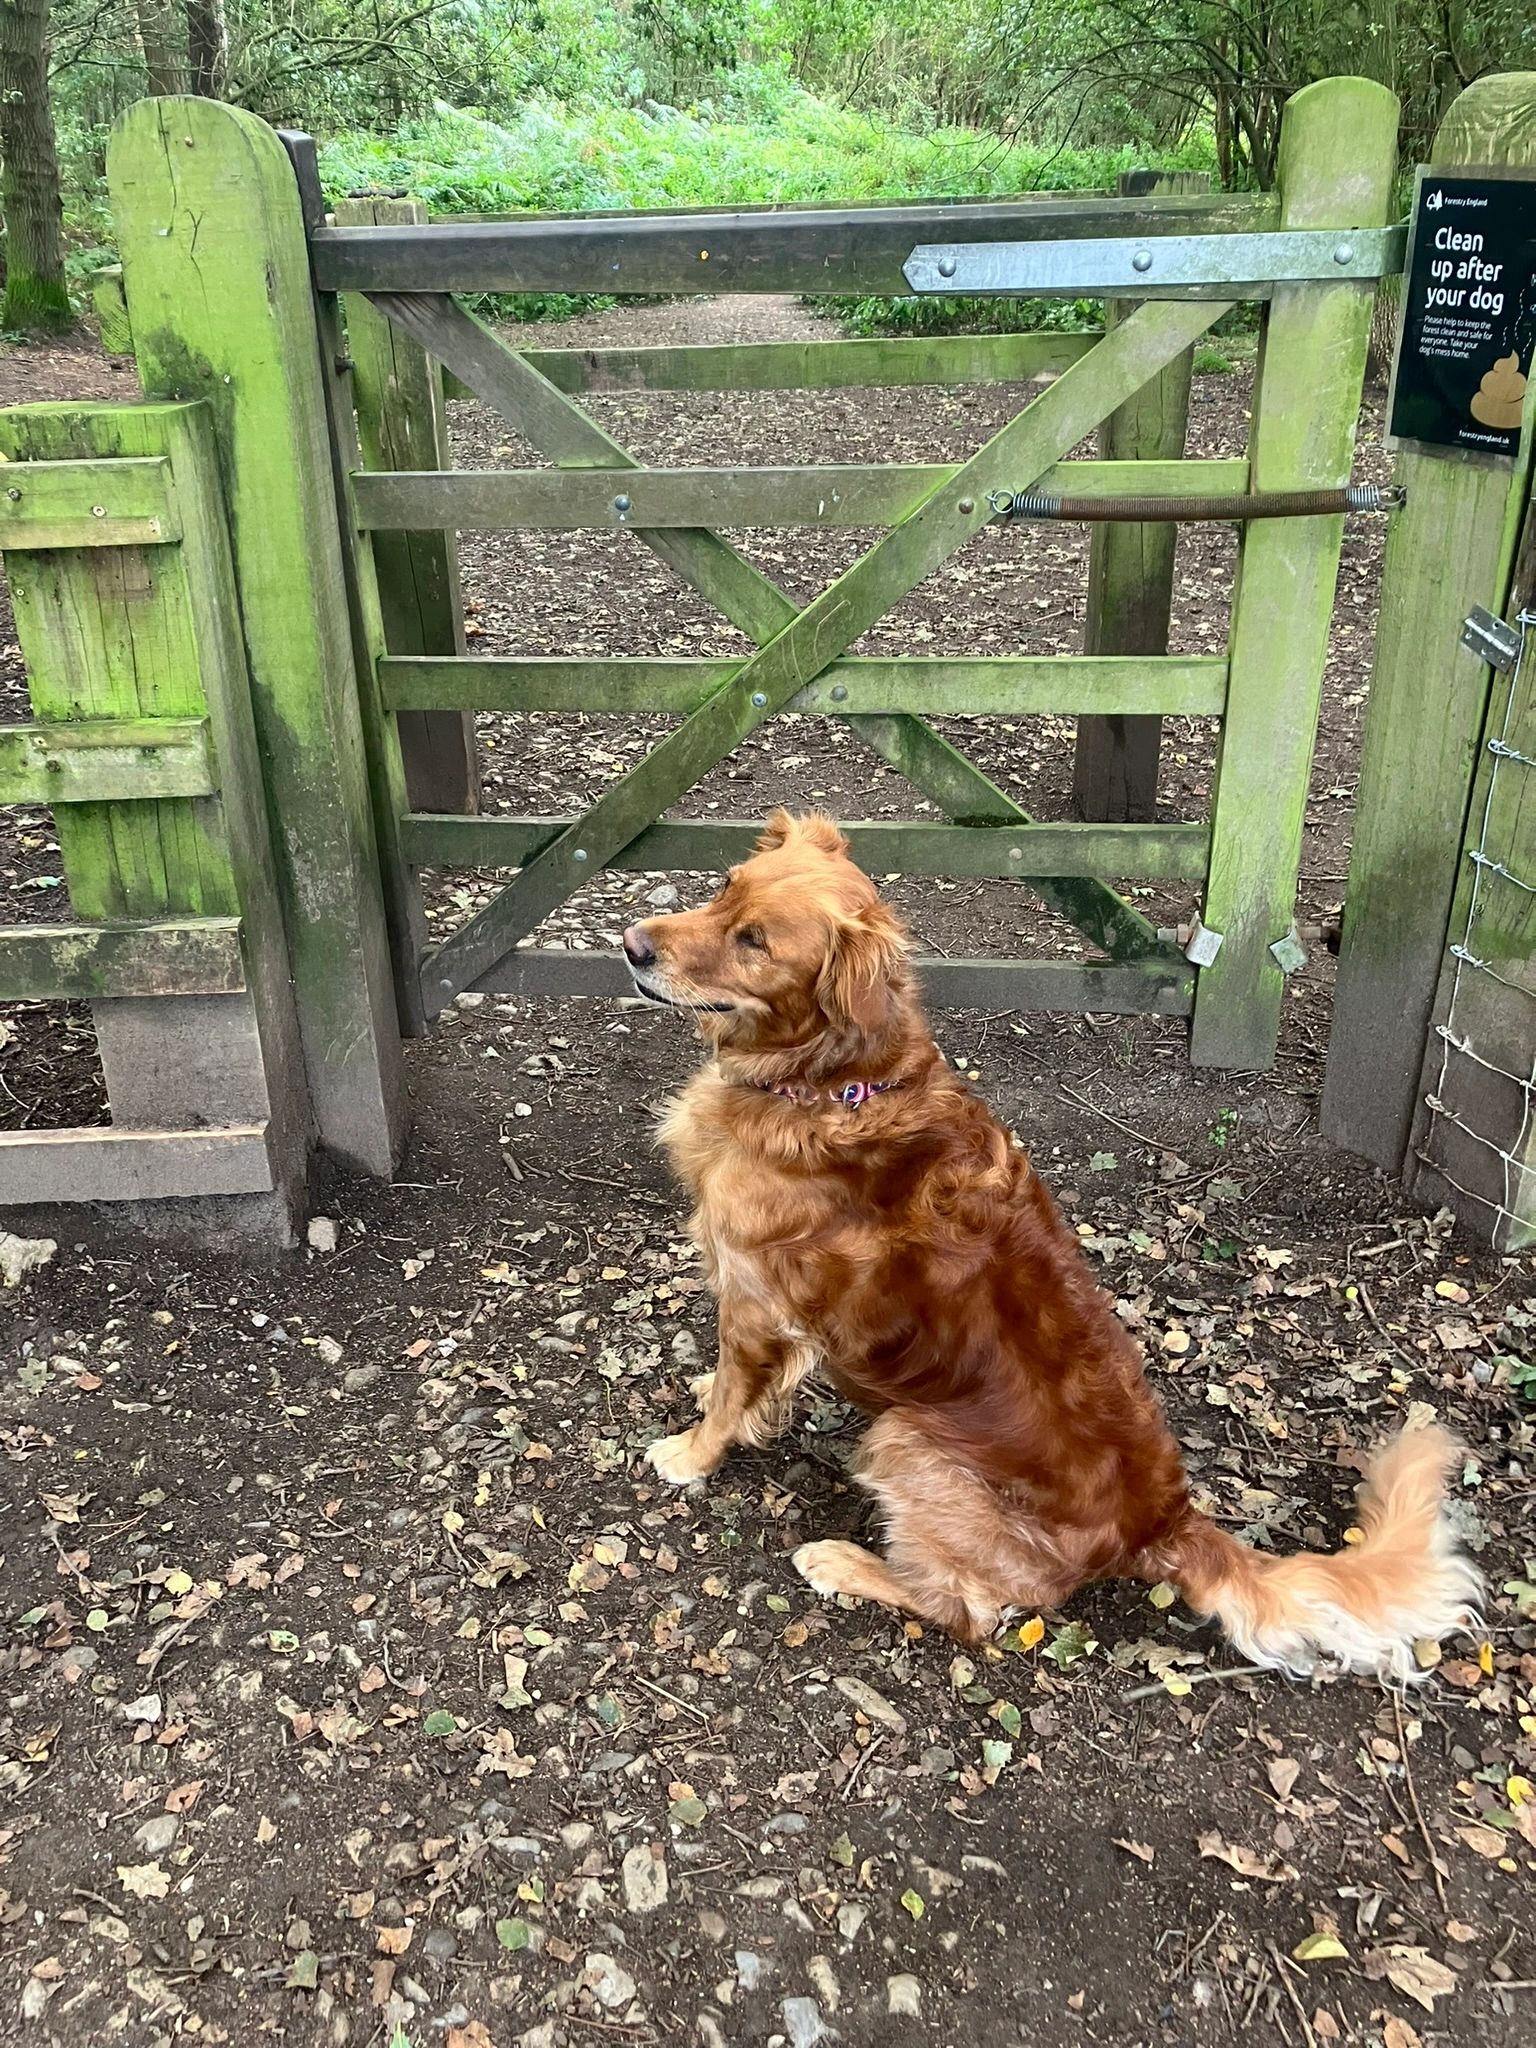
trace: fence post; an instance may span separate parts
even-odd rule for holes
[[[391,1171],[404,1140],[405,1110],[402,1058],[351,639],[305,233],[293,171],[274,131],[244,111],[204,98],[139,101],[119,119],[109,144],[108,171],[140,378],[151,395],[207,397],[212,403],[307,1074],[320,1140],[341,1159],[382,1177]]]
[[[398,326],[375,311],[362,296],[345,295],[343,304],[352,373],[352,393],[364,463],[368,469],[422,471],[451,468],[442,371]],[[465,647],[455,534],[443,531],[373,534],[372,544],[386,646],[391,655],[464,655]],[[396,724],[410,808],[420,812],[473,814],[479,810],[480,786],[472,713],[448,711],[408,711],[397,714]],[[429,219],[427,208],[416,200],[361,196],[336,204],[338,226],[423,224]]]
[[[1088,590],[1083,647],[1087,654],[1166,654],[1178,527],[1169,523],[1101,524],[1090,527]],[[1162,718],[1155,715],[1079,716],[1075,744],[1073,806],[1083,820],[1149,822],[1155,820]],[[1099,431],[1099,454],[1107,460],[1179,459],[1184,452],[1195,351],[1192,347],[1105,420]],[[1118,191],[1125,198],[1205,191],[1210,184],[1206,173],[1139,170],[1120,174]],[[1106,329],[1133,309],[1135,302],[1107,301],[1105,308]]]
[[[1339,967],[1321,1111],[1323,1134],[1395,1173],[1404,1167],[1417,1105],[1423,1047],[1442,967],[1447,922],[1462,865],[1462,836],[1489,696],[1489,670],[1461,641],[1462,622],[1473,605],[1504,613],[1522,497],[1529,485],[1533,436],[1528,430],[1515,465],[1455,450],[1398,452],[1395,475],[1408,494],[1389,529],[1346,894]],[[1484,77],[1459,95],[1440,126],[1429,161],[1434,167],[1536,165],[1536,72]]]
[[[1223,938],[1219,955],[1198,975],[1190,1055],[1197,1066],[1260,1069],[1273,1063],[1285,978],[1270,949],[1291,932],[1309,778],[1343,529],[1343,518],[1255,521],[1244,531],[1232,617],[1229,690],[1215,777],[1210,868],[1202,922]],[[1276,286],[1260,346],[1251,435],[1251,486],[1257,490],[1343,486],[1350,479],[1374,287],[1358,283]],[[1358,77],[1317,81],[1289,99],[1283,114],[1279,164],[1282,229],[1370,229],[1385,223],[1396,162],[1397,98],[1380,85]]]
[[[85,922],[239,918],[244,992],[121,996],[91,1005],[115,1133],[144,1133],[142,1144],[111,1142],[85,1173],[89,1198],[119,1201],[170,1195],[238,1197],[203,1223],[288,1239],[304,1198],[312,1129],[264,799],[211,420],[204,404],[62,405],[25,406],[0,414],[0,444],[20,497],[30,488],[24,463],[161,457],[168,462],[175,533],[159,544],[9,553],[8,569],[36,716],[52,729],[102,719],[209,721],[214,770],[209,794],[193,797],[119,799],[54,805],[54,821],[75,919]],[[88,1198],[66,1184],[82,1171],[83,1148],[41,1134],[0,1154],[0,1201]]]

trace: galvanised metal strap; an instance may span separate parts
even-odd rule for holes
[[[1123,237],[1070,240],[923,244],[914,248],[902,271],[914,291],[977,295],[1076,296],[1104,293],[1122,297],[1268,297],[1276,284],[1373,280],[1403,271],[1407,234],[1406,222],[1381,229]]]

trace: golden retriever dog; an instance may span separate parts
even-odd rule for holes
[[[792,1560],[816,1591],[879,1601],[934,1622],[969,1644],[989,1637],[1009,1610],[1057,1607],[1083,1582],[1113,1576],[1174,1584],[1255,1663],[1302,1675],[1321,1661],[1402,1681],[1415,1675],[1414,1643],[1469,1625],[1480,1581],[1456,1549],[1442,1512],[1443,1481],[1457,1450],[1437,1428],[1399,1435],[1377,1453],[1360,1494],[1361,1542],[1337,1555],[1268,1556],[1241,1545],[1194,1508],[1180,1453],[1129,1336],[1025,1152],[943,1060],[915,998],[905,933],[828,819],[776,813],[752,856],[707,906],[634,924],[623,941],[637,991],[692,1015],[712,1057],[665,1111],[660,1137],[696,1204],[691,1225],[718,1300],[718,1368],[697,1385],[701,1419],[649,1449],[656,1472],[675,1484],[704,1479],[736,1444],[762,1445],[786,1426],[799,1382],[815,1371],[874,1419],[858,1451],[857,1474],[879,1503],[887,1556],[845,1540],[806,1542]]]

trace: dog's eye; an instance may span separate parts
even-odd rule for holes
[[[735,935],[735,939],[738,946],[750,949],[764,951],[768,950],[766,938],[762,928],[756,925],[747,925],[738,929]]]

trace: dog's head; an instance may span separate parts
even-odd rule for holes
[[[645,920],[630,927],[622,940],[635,987],[648,1000],[694,1012],[702,1034],[717,1045],[748,1053],[824,1048],[834,1058],[846,1058],[888,1036],[908,997],[904,930],[852,859],[836,824],[817,814],[798,818],[779,810],[771,818],[752,858],[733,870],[720,894],[700,909]]]

